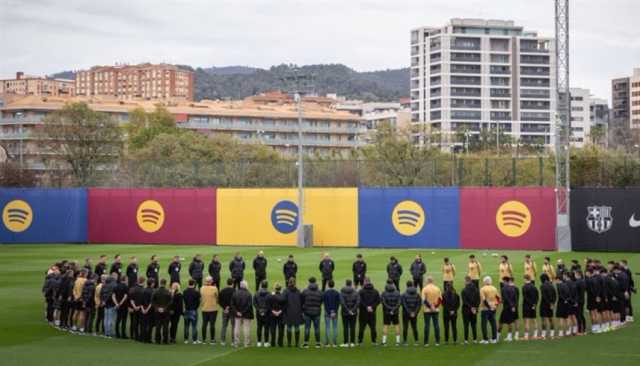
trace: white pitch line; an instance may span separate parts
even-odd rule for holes
[[[202,360],[196,362],[190,365],[191,366],[196,366],[207,362],[212,360],[224,357],[228,355],[236,352],[238,350],[229,350],[231,351],[224,352]]]

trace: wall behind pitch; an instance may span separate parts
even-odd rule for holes
[[[0,189],[0,206],[2,210],[2,224],[0,228],[0,243],[79,243],[87,241],[87,191],[83,189],[20,189]]]
[[[640,252],[640,189],[636,188],[623,189],[609,188],[582,188],[571,190],[571,222],[572,246],[574,250],[593,251],[613,251]]]
[[[216,244],[216,189],[88,189],[88,207],[89,211],[88,238],[90,243],[138,243],[161,244]]]
[[[360,188],[359,193],[359,246],[371,248],[379,247],[400,248],[459,248],[459,188]]]
[[[463,249],[501,249],[524,250],[556,250],[555,235],[556,222],[554,189],[550,188],[462,188],[460,192],[461,245]]]
[[[297,238],[296,229],[298,224],[297,189],[219,189],[217,203],[218,245],[258,245],[295,246]],[[305,208],[304,223],[313,225],[313,246],[352,247],[357,246],[358,234],[358,194],[356,188],[305,188]]]

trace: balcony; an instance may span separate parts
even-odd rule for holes
[[[510,86],[510,78],[496,77],[491,77],[490,80],[491,85],[494,86]]]
[[[3,141],[12,140],[24,140],[29,138],[33,135],[31,133],[26,131],[22,132],[1,132],[0,130],[0,141],[5,140]]]
[[[551,117],[550,113],[538,112],[525,112],[521,113],[521,120],[524,121],[550,121]]]
[[[285,126],[277,126],[273,125],[269,126],[261,125],[243,125],[239,123],[224,123],[214,124],[190,121],[188,122],[178,124],[179,127],[189,129],[221,131],[241,131],[254,132],[260,130],[267,132],[298,132],[298,123]],[[355,127],[331,127],[309,126],[303,124],[303,132],[308,133],[319,133],[342,134],[355,134],[362,133],[367,129],[363,126]]]
[[[496,98],[510,98],[511,96],[511,94],[510,89],[491,89],[490,92],[490,96]]]
[[[521,75],[536,76],[549,76],[550,72],[549,68],[539,68],[525,67],[521,67]]]
[[[493,121],[510,121],[511,119],[511,113],[509,112],[490,112],[490,120]]]
[[[539,56],[525,55],[521,55],[521,64],[532,64],[549,65],[550,61],[549,56]]]
[[[451,93],[450,91],[451,96],[466,97],[480,97],[481,95],[481,90],[478,88],[457,88],[453,87],[455,88],[451,88]]]
[[[480,65],[460,65],[452,64],[451,67],[450,71],[451,73],[464,74],[480,74],[481,70]]]
[[[480,62],[481,60],[481,55],[477,53],[457,53],[453,52],[455,53],[451,53],[451,61],[454,62]]]
[[[509,66],[499,66],[491,65],[490,68],[490,73],[493,74],[507,75],[511,74],[511,70]]]
[[[548,88],[550,85],[550,81],[547,79],[530,79],[525,78],[521,79],[521,86],[526,87],[541,87]]]
[[[35,116],[13,117],[0,117],[0,124],[7,125],[15,125],[34,124],[38,124],[42,123],[44,116],[40,115]]]
[[[451,108],[472,109],[477,109],[481,108],[481,101],[479,100],[467,99],[452,99],[450,104]]]
[[[481,112],[479,111],[451,111],[451,119],[460,120],[480,120],[481,118]]]
[[[450,79],[450,83],[453,85],[480,85],[481,83],[480,77],[467,77],[451,76]]]
[[[520,105],[520,108],[524,110],[549,110],[550,108],[550,103],[548,102],[534,102],[522,101]]]
[[[480,38],[475,38],[457,37],[451,40],[451,50],[463,50],[478,51],[481,49]]]
[[[520,97],[524,99],[549,99],[550,97],[550,92],[549,90],[539,89],[523,89],[520,93]]]
[[[550,125],[532,124],[528,124],[524,123],[526,124],[521,124],[521,125],[520,129],[521,133],[549,133],[550,131]]]

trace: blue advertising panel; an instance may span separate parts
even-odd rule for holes
[[[0,225],[0,243],[74,243],[87,241],[87,191],[83,189],[0,189],[0,208],[2,212],[2,221]]]
[[[459,232],[460,228],[459,213],[460,200],[459,189],[455,188],[359,188],[359,246],[371,248],[447,248],[454,249],[460,247]]]

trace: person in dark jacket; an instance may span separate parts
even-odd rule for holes
[[[284,331],[284,313],[286,306],[286,299],[283,293],[280,285],[276,283],[273,294],[270,295],[268,299],[268,304],[270,311],[270,317],[271,321],[270,326],[270,335],[271,345],[274,346],[283,347]]]
[[[320,319],[323,293],[319,290],[317,282],[315,277],[310,277],[309,280],[308,287],[301,293],[301,300],[303,316],[305,322],[304,339],[303,348],[308,348],[311,326],[313,325],[316,344],[316,348],[320,348]]]
[[[412,263],[410,267],[410,272],[412,276],[413,282],[413,286],[421,291],[423,286],[424,276],[426,272],[426,266],[422,259],[421,255],[417,254],[415,259]]]
[[[229,265],[229,269],[231,277],[234,281],[234,287],[238,290],[240,286],[240,282],[244,279],[244,271],[246,266],[244,261],[240,254],[241,253],[236,253]]]
[[[271,312],[269,305],[269,300],[270,294],[268,290],[268,282],[264,280],[260,283],[260,287],[253,297],[253,303],[256,312],[257,328],[257,347],[270,347],[269,338]]]
[[[508,333],[505,341],[510,342],[513,340],[514,324],[517,318],[517,310],[519,302],[518,293],[515,286],[512,286],[512,280],[509,276],[502,279],[503,285],[501,291],[501,298],[503,302],[503,308],[500,317],[499,328],[498,332],[502,332],[502,327],[506,325],[508,330]]]
[[[562,279],[558,278],[556,287],[558,295],[556,311],[556,318],[558,318],[559,325],[558,336],[562,338],[565,334],[569,335],[570,331],[568,326],[570,313],[570,309],[572,305],[572,301],[571,290],[568,283],[569,279],[568,272],[564,271],[562,273]]]
[[[95,297],[96,281],[96,277],[92,272],[87,279],[83,287],[82,294],[83,307],[86,313],[84,329],[87,334],[92,333],[92,328],[93,322],[95,315]]]
[[[171,294],[167,287],[167,282],[165,278],[160,281],[160,287],[154,291],[151,301],[154,310],[156,326],[155,337],[155,344],[169,344],[169,329],[170,317],[169,310],[172,300]]]
[[[126,339],[126,326],[128,313],[129,309],[128,304],[128,295],[129,289],[128,284],[128,280],[125,276],[121,276],[119,283],[115,287],[113,296],[113,300],[115,304],[116,310],[116,315],[115,330],[116,338],[121,338]]]
[[[367,269],[367,265],[363,258],[362,254],[357,254],[356,259],[352,265],[353,279],[353,284],[356,289],[363,286],[366,275]]]
[[[168,273],[170,277],[170,286],[174,283],[180,283],[180,278],[181,266],[180,257],[178,256],[174,256],[168,268]]]
[[[239,285],[240,287],[234,294],[231,301],[231,305],[232,311],[235,317],[234,346],[237,347],[240,345],[240,333],[242,332],[244,336],[244,346],[247,347],[250,345],[251,333],[251,321],[254,317],[253,313],[252,296],[248,289],[247,281],[241,280]]]
[[[417,321],[422,302],[420,294],[417,290],[413,280],[406,282],[407,287],[401,298],[402,309],[403,335],[403,344],[408,346],[407,339],[409,327],[410,326],[412,330],[414,343],[417,347],[419,343],[419,339],[417,325]]]
[[[401,276],[403,272],[403,271],[402,267],[394,256],[390,256],[390,261],[387,266],[386,270],[388,275],[388,279],[392,280],[392,281],[398,290],[400,289],[399,283],[400,283]]]
[[[569,311],[568,325],[567,326],[569,330],[569,335],[576,335],[578,331],[577,321],[578,311],[578,303],[579,297],[578,292],[577,285],[574,279],[574,271],[567,271],[568,277],[567,284],[570,290],[571,304]]]
[[[297,265],[294,260],[294,256],[290,254],[287,260],[283,266],[283,272],[285,280],[285,285],[286,283],[288,287],[289,280],[296,277],[298,268],[297,269]]]
[[[93,272],[98,276],[99,281],[101,281],[103,273],[104,274],[106,274],[106,262],[107,256],[102,254],[99,258],[98,262],[95,267]]]
[[[444,331],[444,339],[446,344],[448,344],[450,330],[452,336],[453,344],[457,344],[457,314],[460,307],[460,297],[452,284],[448,283],[442,298]]]
[[[144,293],[144,289],[143,287],[146,280],[143,276],[137,279],[137,284],[129,289],[128,298],[128,303],[130,318],[130,338],[137,341],[143,341],[142,336],[143,332],[142,325],[142,310]]]
[[[268,263],[263,251],[261,249],[253,261],[253,268],[255,272],[255,284],[256,292],[260,287],[262,282],[267,280],[267,267]]]
[[[169,343],[176,344],[177,332],[180,319],[184,314],[184,298],[179,283],[174,283],[171,287],[171,291],[172,299],[171,304],[169,308],[170,322],[169,339]]]
[[[634,322],[633,315],[633,305],[632,296],[637,292],[633,275],[633,273],[629,267],[628,262],[625,258],[620,261],[620,266],[628,279],[629,283],[628,287],[629,295],[625,302],[626,309],[625,314],[626,312],[626,321]]]
[[[218,299],[219,301],[219,305],[222,310],[221,344],[223,346],[227,345],[226,344],[227,329],[230,325],[232,340],[235,333],[235,317],[232,311],[231,304],[232,299],[235,293],[234,282],[232,278],[227,279],[227,284],[225,288],[220,291]]]
[[[328,281],[333,279],[333,273],[335,269],[335,263],[330,257],[328,253],[325,253],[319,265],[319,270],[321,274],[322,282],[322,291],[326,290],[326,285]]]
[[[209,262],[208,271],[209,275],[211,276],[215,287],[219,289],[222,287],[220,287],[221,273],[222,265],[217,254],[212,256],[213,257],[210,263]]]
[[[384,290],[381,295],[381,300],[383,316],[383,328],[382,345],[386,346],[388,331],[389,326],[395,326],[396,346],[400,346],[400,335],[399,316],[401,304],[401,295],[391,280],[388,280]]]
[[[188,343],[189,337],[189,331],[191,330],[192,343],[195,344],[199,343],[198,338],[197,326],[198,320],[198,311],[201,301],[201,294],[196,288],[196,280],[190,279],[188,283],[188,288],[183,292],[184,314],[184,340],[185,344]]]
[[[361,346],[363,343],[365,330],[368,326],[370,330],[372,344],[375,345],[377,340],[376,321],[376,312],[377,308],[380,303],[380,294],[374,287],[370,280],[366,277],[365,284],[359,292],[359,330],[358,341]]]
[[[47,305],[46,310],[46,318],[50,325],[55,325],[55,319],[54,315],[55,311],[55,302],[56,294],[58,290],[60,283],[60,272],[58,266],[52,266],[47,275],[45,281],[42,291],[44,297]]]
[[[335,290],[335,282],[331,279],[328,284],[328,289],[323,293],[322,300],[322,304],[324,305],[325,315],[325,345],[327,348],[330,344],[337,348],[338,339],[337,334],[338,312],[340,304],[340,296],[339,292]]]
[[[577,299],[576,322],[577,320],[577,335],[584,335],[586,332],[586,319],[584,315],[585,300],[586,288],[586,282],[581,271],[575,271],[574,274],[574,279],[576,291]]]
[[[114,299],[114,291],[116,287],[117,283],[116,279],[118,274],[114,272],[111,276],[107,276],[102,288],[100,296],[101,298],[101,303],[104,304],[104,328],[105,336],[111,338],[114,334],[114,328],[116,317],[117,312],[116,305]]]
[[[147,279],[153,281],[153,288],[157,288],[159,283],[159,272],[160,268],[159,263],[159,259],[157,255],[152,255],[150,264],[147,266],[146,275]]]
[[[533,339],[538,339],[538,328],[536,319],[537,317],[537,307],[539,299],[539,292],[531,278],[530,275],[525,275],[524,278],[525,283],[522,288],[522,295],[523,299],[522,306],[522,311],[524,322],[524,340],[529,340],[529,334],[530,330],[533,330]]]
[[[479,312],[480,298],[478,286],[470,276],[465,276],[465,287],[461,292],[463,324],[464,340],[464,344],[468,344],[469,340],[469,329],[471,329],[474,344],[477,342],[477,317]]]
[[[138,273],[139,269],[137,261],[137,257],[133,256],[130,258],[130,262],[128,265],[126,269],[126,275],[128,280],[128,284],[129,288],[131,288],[137,285],[138,281]]]
[[[598,305],[600,298],[600,290],[597,282],[594,278],[594,270],[593,266],[588,266],[585,273],[586,295],[586,306],[588,311],[589,311],[591,323],[591,333],[598,333],[600,330],[600,315],[598,311]]]
[[[295,333],[295,347],[299,347],[300,333],[300,327],[304,322],[302,307],[302,297],[301,293],[296,286],[295,278],[291,277],[287,285],[287,288],[284,292],[284,296],[286,300],[285,319],[285,324],[287,328],[287,343],[288,347],[292,347],[292,333]]]
[[[345,288],[344,286],[340,292],[340,301],[343,325],[344,341],[341,347],[354,347],[356,342],[356,335],[355,333],[356,323],[359,305],[359,295],[354,288],[351,280],[346,280]]]
[[[114,257],[114,263],[112,263],[109,273],[111,275],[115,273],[117,274],[117,278],[118,284],[122,274],[122,268],[121,255],[117,253]]]
[[[188,271],[190,276],[196,283],[199,289],[202,287],[202,281],[204,277],[204,264],[202,260],[202,256],[200,254],[196,254],[193,259],[189,266]]]
[[[141,308],[142,320],[142,336],[143,342],[147,343],[151,343],[153,327],[154,325],[154,310],[152,304],[152,299],[154,291],[155,284],[153,279],[147,279],[147,285],[143,293]]]
[[[545,340],[548,330],[550,338],[553,338],[555,334],[555,328],[553,316],[557,296],[556,291],[549,277],[545,272],[540,277],[541,282],[540,293],[540,311],[539,311],[541,319],[541,338]]]

